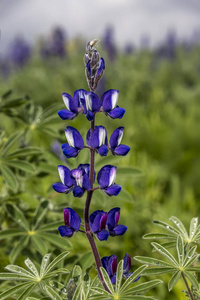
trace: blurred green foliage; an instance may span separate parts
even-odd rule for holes
[[[166,222],[173,214],[189,225],[190,218],[198,217],[200,210],[199,202],[200,192],[200,140],[199,136],[200,128],[200,48],[197,46],[188,51],[178,48],[174,60],[158,59],[153,52],[139,51],[130,55],[120,54],[112,64],[106,58],[106,53],[100,48],[101,55],[106,59],[106,69],[98,95],[111,88],[120,90],[118,105],[127,109],[123,120],[112,120],[101,114],[97,114],[96,123],[106,126],[109,137],[114,129],[120,126],[125,126],[123,142],[131,147],[131,151],[126,158],[117,157],[101,158],[96,155],[96,173],[105,162],[118,166],[119,171],[116,182],[124,188],[119,196],[109,198],[99,191],[94,192],[91,208],[91,212],[97,209],[109,210],[117,206],[121,207],[120,223],[128,226],[128,232],[122,237],[111,238],[106,242],[97,242],[101,257],[115,254],[121,259],[126,252],[133,256],[149,256],[152,250],[150,244],[141,238],[144,234],[154,230],[153,219],[159,219]],[[27,222],[31,222],[37,209],[43,201],[49,201],[41,225],[63,221],[63,208],[69,206],[83,216],[84,198],[74,199],[71,194],[66,195],[54,193],[51,184],[58,181],[57,164],[65,164],[51,149],[53,141],[65,142],[64,128],[69,124],[58,117],[56,111],[65,107],[60,93],[66,92],[72,95],[76,89],[83,88],[87,90],[87,84],[85,79],[83,57],[84,47],[80,46],[73,49],[65,59],[56,58],[44,61],[36,55],[23,69],[13,71],[7,79],[1,78],[0,94],[6,96],[6,102],[14,96],[19,99],[17,105],[11,101],[9,106],[1,106],[3,96],[0,101],[0,124],[3,134],[1,134],[1,154],[11,136],[15,139],[8,151],[20,153],[34,149],[32,153],[12,157],[15,162],[5,165],[4,157],[0,162],[1,175],[0,180],[1,230],[19,229],[20,224],[16,224],[6,208],[8,203],[16,206],[25,214]],[[83,255],[91,251],[88,242],[82,233],[77,233],[70,241],[72,246],[67,261],[70,270],[75,261],[84,265]],[[13,236],[12,240],[4,238],[1,242],[0,268],[1,272],[9,262],[9,253],[17,244],[18,238]],[[17,263],[22,265],[25,258],[29,256],[39,263],[42,257],[39,251],[32,246],[22,249],[17,259]],[[85,136],[90,125],[83,114],[69,123]],[[66,161],[68,167],[88,162],[89,154],[85,148],[77,158]],[[167,285],[159,285],[150,295],[162,300],[169,299]],[[170,294],[170,300],[181,299],[183,286],[177,285]],[[55,254],[61,253],[61,249],[48,242],[48,250]],[[127,168],[138,168],[143,172],[123,172]],[[87,268],[92,261],[91,255],[84,267]],[[164,275],[162,278],[166,283],[170,278]],[[20,160],[24,168],[18,168]],[[11,88],[13,93],[4,94]],[[0,284],[0,290],[3,291],[4,286]],[[54,234],[58,234],[55,229]]]

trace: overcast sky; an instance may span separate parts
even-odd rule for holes
[[[118,44],[122,46],[127,42],[130,41],[137,45],[140,43],[142,35],[147,34],[150,36],[151,45],[154,45],[165,38],[167,32],[174,28],[179,38],[189,38],[196,29],[200,29],[200,0],[0,0],[0,27],[1,33],[0,52],[4,52],[13,38],[18,35],[23,36],[27,41],[32,42],[39,36],[49,34],[51,29],[57,25],[61,25],[66,31],[69,38],[80,35],[88,40],[95,38],[100,39],[107,25],[112,25],[115,30],[115,39]]]

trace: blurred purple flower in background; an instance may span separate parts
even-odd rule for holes
[[[29,45],[23,38],[19,37],[17,37],[11,44],[8,53],[8,57],[9,61],[15,65],[15,67],[21,67],[30,59],[31,55],[31,49]]]
[[[116,45],[114,39],[114,30],[112,26],[110,24],[106,29],[102,39],[103,42],[103,46],[106,50],[108,57],[110,61],[114,61],[116,57],[117,51]]]

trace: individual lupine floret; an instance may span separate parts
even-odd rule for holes
[[[58,192],[61,193],[69,193],[72,189],[74,197],[82,197],[82,196],[86,190],[90,190],[91,188],[91,184],[89,178],[84,169],[80,164],[77,169],[74,169],[70,171],[67,167],[60,165],[58,167],[59,175],[61,179],[62,182],[60,182],[53,184],[53,189]]]
[[[79,231],[81,223],[81,219],[79,215],[72,209],[68,207],[66,208],[64,208],[64,223],[66,224],[58,227],[59,232],[62,237],[68,237],[68,238],[73,236],[75,232]]]
[[[90,177],[90,164],[79,164],[78,168],[81,169],[81,168],[84,169],[84,170],[87,175],[89,179]],[[94,173],[93,184],[95,181],[96,172],[94,170]]]
[[[118,225],[119,218],[120,214],[120,209],[121,208],[117,207],[112,209],[107,213],[102,210],[97,210],[92,213],[89,218],[91,231],[95,234],[100,241],[102,241],[107,240],[109,235],[114,237],[115,236],[123,235],[127,231],[127,227],[123,225]]]
[[[120,108],[117,104],[118,99],[119,91],[115,89],[110,89],[103,94],[101,98],[103,108],[102,106],[102,108],[103,112],[108,116],[113,119],[119,118],[120,119],[124,116],[125,110],[124,108]]]
[[[95,127],[91,135],[91,128],[88,132],[86,138],[88,146],[94,149],[102,156],[106,156],[108,152],[108,150],[107,143],[108,145],[107,138],[107,132],[105,128],[106,127],[100,126],[95,126]]]
[[[117,263],[117,257],[116,255],[112,255],[110,256],[106,256],[101,259],[102,265],[107,272],[113,284],[116,284]],[[133,274],[134,273],[129,272],[129,271],[131,267],[131,260],[130,256],[126,253],[124,257],[123,270],[123,274],[124,278],[127,278]],[[134,282],[138,281],[140,277],[139,277],[135,279]]]
[[[65,109],[58,111],[58,115],[59,115],[61,119],[66,120],[71,120],[75,118],[79,113],[83,112],[83,108],[81,106],[81,99],[84,99],[84,94],[87,92],[83,89],[79,89],[74,92],[74,98],[72,98],[72,96],[67,93],[64,93],[62,94],[63,100],[67,108],[68,109]]]
[[[100,109],[101,105],[101,101],[100,101],[98,96],[93,92],[87,92],[83,95],[86,97],[82,97],[81,100],[81,104],[83,108],[84,112],[84,113],[89,121],[92,121],[94,118],[94,113],[98,112]]]
[[[119,155],[124,156],[130,151],[130,147],[126,145],[120,144],[123,136],[124,128],[125,127],[120,127],[116,129],[115,129],[110,138],[109,143],[109,148],[113,155]]]
[[[70,126],[68,126],[65,131],[65,133],[68,143],[63,144],[62,146],[63,154],[68,158],[76,157],[79,153],[84,147],[84,141],[81,135],[78,130]]]
[[[116,167],[111,165],[104,165],[106,166],[102,167],[97,176],[97,180],[101,189],[109,196],[117,196],[121,190],[121,186],[117,184],[113,183],[115,182],[116,174]]]

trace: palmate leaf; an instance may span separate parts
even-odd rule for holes
[[[154,267],[146,269],[143,273],[143,275],[157,275],[164,274],[173,273],[177,271],[177,268],[171,267]]]
[[[2,239],[9,238],[17,236],[23,235],[25,234],[24,230],[18,229],[8,229],[0,231],[0,240]]]
[[[40,277],[44,277],[43,276],[45,273],[47,266],[48,266],[51,255],[51,253],[47,253],[49,254],[45,254],[43,257],[40,268]]]
[[[160,253],[170,260],[175,267],[178,267],[178,264],[176,260],[170,253],[168,250],[159,244],[154,242],[151,243],[154,248]]]
[[[168,284],[168,290],[171,291],[174,287],[181,277],[181,271],[179,270],[175,272],[172,276]]]
[[[50,231],[57,230],[59,226],[63,225],[63,221],[54,221],[56,222],[52,222],[44,225],[41,225],[37,231],[38,232],[42,234],[44,234],[45,231]]]
[[[100,267],[101,272],[104,280],[106,284],[106,285],[111,293],[114,294],[115,292],[109,276],[108,275],[106,271],[103,267]]]
[[[158,220],[154,220],[153,223],[163,228],[168,231],[169,231],[177,236],[181,233],[177,230],[177,229],[170,225],[164,222]]]
[[[37,231],[35,234],[31,236],[31,239],[33,243],[34,244],[36,249],[43,255],[45,255],[45,254],[47,251],[47,246],[43,238],[38,236],[37,233]]]
[[[13,134],[7,139],[8,140],[4,143],[3,143],[1,151],[1,156],[5,155],[3,154],[7,154],[7,153],[16,142],[22,137],[23,133],[24,132],[17,132]]]
[[[71,244],[65,239],[64,239],[61,237],[57,235],[52,233],[48,233],[46,232],[42,234],[41,234],[38,229],[38,231],[36,231],[37,236],[38,236],[43,239],[44,239],[54,245],[62,249],[71,248]]]
[[[118,294],[120,289],[123,276],[123,266],[124,262],[122,259],[118,264],[117,268],[116,283],[116,289],[115,289],[117,294]]]
[[[177,245],[176,249],[177,247],[178,258],[179,264],[182,265],[184,261],[184,247],[183,238],[179,235],[177,239]]]
[[[140,284],[136,286],[131,288],[124,292],[124,295],[131,295],[141,293],[143,294],[144,293],[150,289],[153,288],[158,285],[164,282],[160,280],[155,279],[157,280],[152,280],[148,282]]]
[[[10,264],[11,265],[8,265],[4,268],[7,270],[13,273],[15,273],[19,275],[19,276],[23,275],[21,276],[27,276],[31,278],[34,278],[33,274],[29,271],[28,271],[25,269],[19,266]]]
[[[138,269],[137,268],[131,276],[127,279],[126,280],[120,289],[120,293],[121,293],[126,290],[127,290],[127,289],[134,281],[135,280],[142,274],[143,274],[144,271],[147,267],[147,265],[142,265],[144,266],[140,266]]]
[[[135,257],[134,258],[134,259],[142,263],[142,264],[146,264],[151,266],[164,267],[173,267],[174,269],[174,265],[170,263],[157,259],[149,257],[137,256]]]
[[[182,222],[176,217],[172,216],[171,218],[170,216],[170,220],[175,224],[178,229],[179,232],[183,234],[182,235],[186,238],[184,239],[187,239],[189,238],[188,235],[187,231],[184,226]]]
[[[32,228],[34,232],[38,228],[45,217],[46,214],[48,210],[49,202],[48,200],[43,200],[45,201],[41,201],[37,209],[36,209],[32,223],[33,223],[33,228]],[[57,229],[56,227],[55,229]]]
[[[190,223],[190,227],[189,232],[190,238],[194,238],[192,237],[197,233],[199,232],[197,230],[198,226],[198,218],[192,218],[191,222]]]
[[[27,298],[27,296],[29,296],[36,285],[36,283],[32,283],[27,287],[25,288],[23,293],[19,296],[17,300],[26,300]]]
[[[63,300],[59,294],[58,294],[56,290],[51,287],[47,285],[46,284],[45,288],[44,288],[47,293],[51,298],[51,299],[62,300]]]
[[[29,156],[41,154],[41,149],[36,147],[25,147],[27,148],[23,148],[15,151],[6,156],[7,161],[8,160],[16,158]]]
[[[172,234],[160,233],[150,233],[146,234],[142,237],[145,239],[175,239],[176,241],[177,236],[176,234]]]
[[[44,275],[45,275],[51,271],[56,265],[66,257],[69,253],[68,251],[65,251],[63,252],[59,255],[49,264],[44,273]]]
[[[29,282],[27,283],[28,282],[19,284],[18,285],[11,288],[0,294],[0,298],[1,300],[8,299],[8,298],[22,289],[24,290],[25,288],[29,287],[32,283]]]

